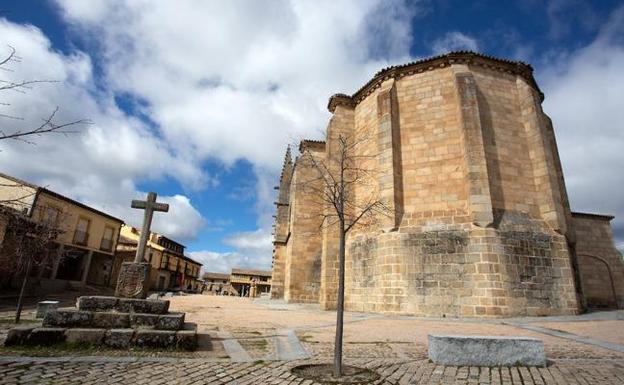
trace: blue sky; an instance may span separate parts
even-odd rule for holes
[[[305,137],[318,138],[329,117],[324,105],[331,94],[338,92],[352,93],[382,67],[453,50],[470,49],[505,58],[522,60],[533,64],[537,80],[546,95],[545,110],[553,118],[573,209],[618,215],[614,225],[618,244],[624,244],[624,204],[610,193],[624,187],[619,166],[624,160],[620,150],[624,140],[621,107],[624,85],[624,6],[619,1],[400,1],[272,2],[266,7],[247,1],[213,2],[176,1],[151,3],[140,1],[46,1],[24,0],[1,5],[0,48],[15,46],[23,61],[12,65],[10,76],[60,80],[58,85],[40,87],[16,99],[9,108],[28,122],[34,110],[41,115],[58,105],[61,119],[88,118],[95,122],[73,137],[55,139],[33,145],[5,144],[0,156],[3,171],[56,190],[137,224],[139,217],[128,208],[130,199],[154,190],[172,205],[172,212],[158,217],[154,228],[180,240],[194,256],[204,262],[206,270],[226,271],[234,265],[270,268],[272,197],[286,145]]]

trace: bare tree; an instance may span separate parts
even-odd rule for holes
[[[317,196],[323,206],[321,226],[336,226],[339,237],[339,244],[338,255],[339,261],[336,326],[333,376],[339,378],[342,374],[344,302],[345,280],[345,247],[347,234],[356,226],[371,226],[377,224],[379,218],[390,214],[391,210],[379,197],[375,167],[371,165],[375,162],[376,155],[365,155],[361,148],[365,146],[368,138],[355,139],[345,134],[339,134],[334,137],[328,137],[329,141],[326,146],[334,146],[329,149],[324,156],[318,156],[308,149],[304,148],[298,162],[314,170],[315,174],[312,180],[304,180],[298,183],[300,187]]]
[[[0,140],[8,139],[22,141],[33,144],[32,137],[50,133],[56,133],[65,134],[75,132],[69,129],[73,126],[90,123],[88,120],[83,119],[59,123],[55,121],[59,108],[57,106],[52,112],[42,119],[40,124],[25,128],[19,128],[9,124],[10,127],[0,127]],[[55,83],[58,81],[50,80],[31,80],[13,81],[0,79],[0,92],[13,92],[24,93],[29,90],[31,90],[33,85],[43,83]],[[8,72],[13,72],[9,65],[13,63],[20,63],[22,58],[17,55],[15,48],[8,46],[10,51],[3,59],[0,59],[0,70]],[[10,114],[0,113],[0,117],[8,121],[24,121],[23,117],[15,116]],[[11,106],[9,102],[0,102],[0,105],[7,106]]]
[[[49,219],[37,220],[13,209],[0,206],[0,218],[4,221],[5,229],[1,252],[10,259],[0,269],[4,271],[5,275],[11,275],[17,277],[23,273],[23,278],[17,306],[15,322],[19,323],[21,315],[24,294],[27,286],[29,277],[33,269],[43,269],[49,260],[50,252],[57,237],[64,232],[58,224],[62,222],[58,216]]]

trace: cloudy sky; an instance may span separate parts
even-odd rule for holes
[[[0,54],[7,55],[12,45],[20,57],[0,70],[0,80],[42,79],[58,81],[37,85],[27,92],[0,94],[0,114],[24,118],[1,120],[3,130],[33,126],[58,106],[57,122],[85,119],[93,121],[73,134],[35,138],[35,145],[16,142],[0,144],[0,170],[67,195],[138,225],[140,214],[129,208],[130,200],[153,190],[172,206],[168,214],[157,214],[154,229],[186,244],[190,254],[203,262],[207,271],[228,271],[233,265],[270,269],[274,190],[286,145],[303,137],[318,138],[328,119],[327,98],[335,92],[353,93],[380,68],[452,50],[467,49],[531,63],[546,97],[543,107],[553,119],[573,210],[613,214],[617,241],[624,249],[624,122],[624,6],[618,1],[555,0],[551,1],[400,1],[377,0],[327,1],[204,1],[24,0],[2,3],[0,17]]]

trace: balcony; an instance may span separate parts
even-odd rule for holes
[[[101,241],[100,249],[104,251],[112,251],[112,247],[113,243],[112,239],[107,239],[103,238]]]
[[[87,232],[79,230],[75,230],[73,239],[73,243],[77,245],[81,245],[86,246],[88,243],[89,234]]]

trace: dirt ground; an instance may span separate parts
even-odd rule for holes
[[[624,358],[623,353],[523,329],[504,324],[505,320],[447,319],[427,319],[423,318],[347,312],[345,316],[345,352],[356,357],[385,357],[426,358],[427,335],[432,334],[449,334],[503,336],[523,336],[539,338],[544,341],[547,356],[551,358]],[[268,346],[265,350],[270,350],[270,337],[280,330],[293,329],[308,352],[315,356],[329,355],[333,347],[335,311],[321,311],[317,305],[287,304],[282,302],[265,300],[251,300],[247,298],[199,295],[171,297],[172,310],[187,312],[186,320],[198,324],[199,330],[208,332],[227,331],[237,338],[246,349],[250,345],[245,339],[267,338]],[[562,321],[556,322],[535,322],[540,326],[615,343],[624,343],[624,320]]]
[[[321,311],[318,305],[289,304],[279,301],[205,295],[186,295],[165,298],[171,301],[170,310],[186,312],[186,321],[197,323],[200,336],[200,348],[197,352],[109,351],[88,349],[84,351],[72,351],[71,354],[84,355],[102,354],[114,356],[123,355],[172,356],[227,360],[228,356],[222,342],[234,338],[254,360],[269,360],[276,354],[275,337],[286,330],[294,330],[305,350],[313,357],[328,357],[332,355],[336,313],[332,311]],[[624,358],[624,353],[524,329],[506,323],[515,320],[485,319],[439,319],[346,312],[345,317],[344,349],[346,356],[357,358],[384,358],[425,359],[427,355],[427,335],[433,334],[487,335],[492,336],[523,336],[539,338],[544,341],[547,357],[554,359],[597,358]],[[589,319],[585,317],[546,318],[523,320],[533,325],[618,344],[624,344],[624,312],[620,311]],[[70,353],[62,349],[14,349],[0,348],[0,355],[61,355]],[[0,311],[0,338],[12,325],[13,309],[6,307]],[[34,303],[27,303],[23,317],[26,322],[34,322]],[[58,297],[65,306],[75,304],[74,294]]]

